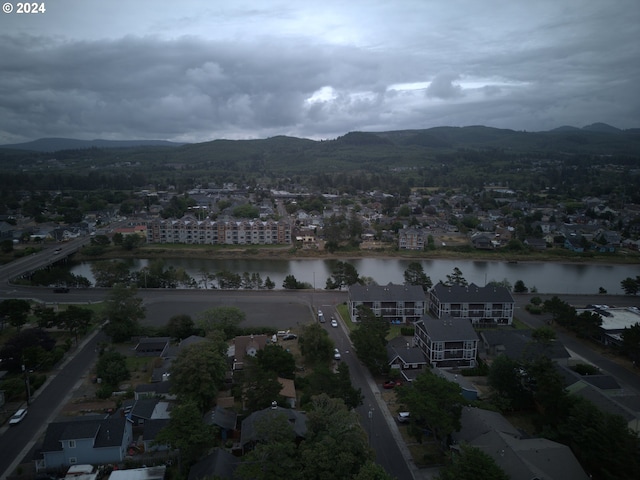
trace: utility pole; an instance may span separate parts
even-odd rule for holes
[[[25,364],[22,365],[22,370],[24,374],[25,385],[27,397],[27,405],[30,405],[31,398],[30,385],[29,377],[29,373],[26,368]]]

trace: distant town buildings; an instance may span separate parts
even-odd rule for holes
[[[214,245],[222,244],[233,245],[261,245],[292,244],[292,227],[288,221],[260,220],[230,220],[226,221],[212,220],[199,220],[192,216],[186,216],[180,219],[156,219],[147,222],[147,242],[154,243],[209,244]]]

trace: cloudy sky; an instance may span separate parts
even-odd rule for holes
[[[0,144],[50,137],[121,139],[159,139],[194,142],[223,138],[240,139],[285,135],[328,140],[352,131],[379,131],[479,124],[496,127],[533,131],[603,122],[622,128],[640,127],[640,0],[331,0],[44,0],[46,13],[17,14],[15,0],[1,0],[15,8],[12,13],[0,13]]]

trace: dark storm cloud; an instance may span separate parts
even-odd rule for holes
[[[600,120],[626,129],[640,125],[640,97],[636,91],[640,76],[638,30],[640,22],[640,4],[634,0],[615,0],[611,2],[562,0],[533,2],[452,0],[323,2],[322,7],[292,2],[239,0],[213,8],[210,2],[191,0],[145,11],[135,3],[121,1],[59,0],[46,18],[0,17],[0,86],[0,144],[51,136],[122,139],[155,138],[197,142],[217,138],[261,138],[280,134],[329,139],[353,130],[387,130],[452,125],[482,124],[504,128],[542,130],[568,124],[580,126]],[[67,15],[72,6],[77,18]]]

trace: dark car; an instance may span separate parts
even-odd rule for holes
[[[392,389],[396,387],[396,386],[400,386],[402,383],[401,381],[397,380],[389,380],[385,382],[384,381],[383,388],[388,389]]]
[[[54,294],[55,293],[67,293],[71,290],[67,287],[57,287],[53,289]]]
[[[281,340],[292,340],[297,339],[297,335],[293,334],[287,334],[281,338],[283,339]]]

